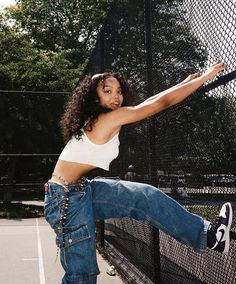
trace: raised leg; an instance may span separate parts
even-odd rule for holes
[[[202,250],[206,248],[206,233],[209,223],[205,222],[200,216],[193,214],[189,212],[177,202],[153,186],[146,184],[139,183],[120,180],[115,180],[98,178],[91,181],[93,206],[94,216],[96,220],[101,220],[110,218],[129,217],[139,220],[145,220],[154,226],[162,230],[176,239],[196,250]]]

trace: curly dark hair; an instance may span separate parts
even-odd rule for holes
[[[91,131],[94,124],[97,120],[99,114],[104,113],[111,111],[111,110],[101,106],[99,102],[99,98],[96,90],[99,83],[109,77],[115,77],[119,82],[121,86],[123,98],[122,106],[126,106],[130,104],[132,91],[130,85],[124,76],[119,73],[115,72],[116,73],[107,73],[99,74],[95,76],[87,75],[75,88],[72,94],[69,98],[66,105],[65,109],[60,121],[60,124],[64,141],[66,143],[74,136],[78,139],[80,139],[82,135],[82,128],[86,129],[87,131]]]

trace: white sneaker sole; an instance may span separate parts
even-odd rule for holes
[[[223,253],[228,253],[230,245],[230,229],[232,224],[233,212],[232,208],[231,203],[227,202],[229,203],[224,204],[229,206],[229,216],[228,225],[225,230],[225,237],[226,235],[225,243],[225,247]]]

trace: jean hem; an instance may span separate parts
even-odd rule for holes
[[[65,275],[64,278],[69,284],[71,283],[75,284],[84,283],[84,281],[90,281],[97,278],[97,277],[100,273],[100,272],[99,268],[96,272],[85,275],[73,276],[69,276]],[[64,283],[63,281],[62,283]]]
[[[209,221],[205,220],[203,220],[203,231],[201,233],[201,239],[200,246],[199,250],[201,251],[205,251],[207,248],[207,233],[210,223]]]

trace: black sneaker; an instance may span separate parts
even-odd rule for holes
[[[230,241],[230,229],[232,221],[232,215],[233,215],[231,203],[227,203],[223,204],[218,219],[213,223],[211,223],[207,232],[207,246],[211,249],[219,252],[226,253],[229,251]]]

